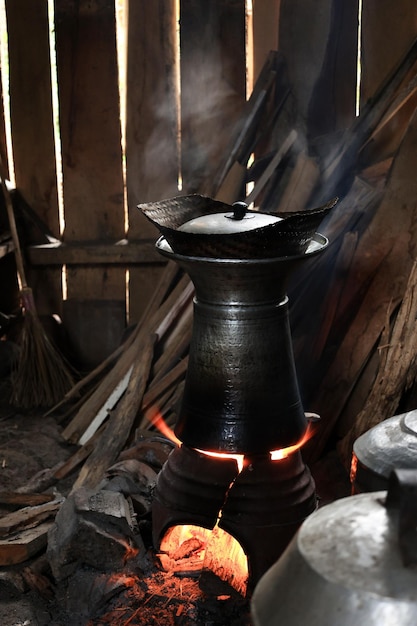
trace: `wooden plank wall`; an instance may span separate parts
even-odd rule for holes
[[[417,34],[417,4],[411,0],[402,0],[398,2],[394,0],[364,0],[363,4],[361,49],[362,63],[362,71],[360,96],[362,105],[369,99],[410,47]],[[369,154],[376,155],[380,162],[393,155],[398,146],[398,142],[403,136],[417,105],[417,90],[413,91],[401,108],[386,126],[384,130],[369,148],[366,158]],[[417,69],[413,68],[405,82],[416,73]]]
[[[10,110],[12,142],[16,186],[30,206],[55,236],[59,237],[58,200],[54,142],[48,16],[47,3],[42,0],[6,0],[7,26],[8,33]],[[28,271],[28,281],[36,294],[37,309],[40,315],[46,315],[52,311],[62,316],[61,271],[56,268],[44,268],[40,271]]]
[[[43,313],[61,313],[76,350],[88,367],[102,359],[119,340],[126,324],[138,321],[165,261],[150,252],[157,234],[136,209],[136,204],[182,193],[210,193],[212,182],[232,138],[233,129],[245,102],[245,0],[218,0],[204,3],[193,0],[161,0],[157,2],[134,0],[124,3],[128,10],[126,37],[127,76],[120,78],[127,91],[126,150],[122,152],[114,0],[54,0],[65,228],[62,238],[73,253],[32,269],[31,278],[35,283],[35,295]],[[312,138],[347,127],[355,116],[357,1],[253,0],[254,78],[259,72],[269,50],[278,46],[286,57],[302,118],[312,131]],[[58,205],[49,60],[49,37],[46,0],[5,0],[8,21],[13,145],[17,185],[25,199],[55,235],[59,237]],[[363,69],[363,99],[371,92],[383,72],[375,59],[381,59],[384,68],[414,34],[415,9],[411,0],[364,0],[364,18],[362,27]],[[113,244],[126,238],[130,244],[109,255],[110,260],[94,255],[94,263],[86,263],[89,244]],[[391,25],[392,11],[403,26],[389,52],[382,32]],[[138,243],[138,261],[130,262],[123,251]],[[61,269],[66,262],[67,300],[62,302]],[[180,32],[177,38],[175,12],[178,3],[180,14]],[[77,262],[77,250],[82,248],[83,262]],[[182,175],[182,190],[177,188],[178,175]],[[178,40],[181,51],[179,62],[176,53]],[[126,289],[126,269],[130,280]],[[379,20],[371,21],[375,11]],[[181,83],[176,80],[180,69]]]
[[[159,233],[140,213],[136,207],[139,202],[154,201],[162,197],[168,198],[177,195],[179,165],[176,76],[176,31],[174,3],[170,0],[155,3],[144,0],[129,1],[127,33],[127,71],[126,174],[129,227],[128,237],[130,241],[147,239],[154,243]],[[129,268],[129,322],[133,323],[138,320],[146,307],[148,296],[152,292],[162,270],[159,264],[149,264],[145,268],[138,266]]]
[[[115,241],[124,238],[124,208],[118,74],[114,3],[104,0],[55,2],[55,28],[62,156],[63,186],[65,214],[64,242]],[[64,303],[64,323],[68,330],[72,344],[87,365],[93,365],[104,357],[120,341],[125,318],[125,270],[121,267],[69,267],[67,269],[67,299]],[[99,327],[105,318],[105,332]]]

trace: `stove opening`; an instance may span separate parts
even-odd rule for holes
[[[171,527],[166,533],[161,541],[159,557],[162,566],[166,571],[175,572],[191,573],[209,570],[222,580],[226,582],[244,597],[246,596],[248,579],[248,559],[243,549],[235,538],[216,524],[213,529],[188,524]]]

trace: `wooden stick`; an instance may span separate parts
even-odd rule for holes
[[[162,377],[177,361],[183,357],[190,343],[192,332],[193,310],[193,305],[191,301],[185,309],[163,347],[162,354],[155,363],[152,370],[152,382],[154,382]]]
[[[283,193],[276,212],[295,212],[304,210],[314,190],[319,179],[320,173],[318,165],[315,159],[307,156],[304,152],[300,152],[296,160],[295,166],[291,174],[288,182]]]
[[[20,242],[17,230],[15,215],[11,198],[6,182],[3,163],[0,156],[0,182],[6,206],[11,235],[13,241],[17,270],[21,284],[19,288],[24,289],[28,288],[20,243]]]
[[[89,440],[106,419],[110,412],[120,399],[128,387],[134,366],[132,365],[123,377],[114,388],[99,411],[83,434],[79,439],[79,444],[83,445],[89,441]]]
[[[159,396],[160,396],[168,389],[178,382],[179,379],[184,376],[188,366],[188,357],[183,359],[160,380],[150,385],[143,398],[142,410],[149,409],[150,405],[155,403]]]
[[[95,434],[68,459],[57,467],[52,476],[53,484],[67,477],[89,456],[94,449],[96,444],[107,425],[107,424],[101,426]]]
[[[106,429],[102,434],[93,451],[84,464],[74,485],[73,491],[82,486],[92,488],[96,487],[104,475],[106,469],[116,461],[117,457],[127,440],[144,395],[147,383],[154,351],[155,335],[151,335],[144,343],[141,358],[135,362],[126,392],[118,406],[111,415]]]
[[[417,90],[417,75],[414,75],[405,88],[403,88],[397,96],[384,117],[369,137],[360,150],[363,150],[386,126],[390,122],[415,94]]]
[[[189,303],[193,296],[194,292],[194,287],[188,277],[184,276],[180,283],[180,287],[179,292],[175,300],[167,311],[163,318],[159,321],[157,325],[155,323],[155,332],[159,339],[165,334],[172,324],[178,317],[178,315],[185,306]],[[160,313],[163,307],[162,306],[159,312]]]

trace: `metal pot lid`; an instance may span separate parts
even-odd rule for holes
[[[372,428],[356,439],[353,446],[353,451],[360,463],[383,477],[388,478],[393,468],[417,469],[417,409],[409,412],[386,419]]]
[[[199,234],[230,234],[250,231],[265,227],[283,220],[282,218],[275,215],[262,213],[255,211],[249,211],[246,204],[242,202],[236,202],[232,206],[234,212],[208,214],[197,217],[188,221],[177,229],[184,232]]]
[[[150,222],[156,226],[175,254],[191,257],[197,257],[247,260],[292,257],[303,255],[317,234],[316,229],[338,201],[336,197],[321,207],[296,212],[282,213],[265,213],[247,210],[247,203],[241,202],[231,205],[203,196],[192,194],[139,205],[138,207]]]
[[[294,626],[305,623],[315,626],[353,626],[359,624],[386,626],[393,624],[413,626],[417,623],[417,598],[415,481],[416,471],[403,470],[390,475],[390,490],[352,496],[338,500],[320,509],[307,518],[281,558],[263,576],[255,589],[252,601],[252,609],[255,626]],[[393,479],[401,475],[406,478],[402,485]],[[410,552],[414,560],[406,560]],[[401,535],[403,527],[406,532]]]

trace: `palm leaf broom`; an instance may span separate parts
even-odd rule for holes
[[[19,355],[11,376],[12,388],[10,402],[13,406],[25,409],[53,406],[61,400],[74,383],[73,370],[49,338],[38,316],[32,290],[27,284],[22,252],[18,235],[12,199],[7,186],[2,162],[0,157],[0,168],[1,186],[6,206],[12,240],[14,247],[17,273],[20,287],[21,306],[23,321],[18,339],[19,349]]]

